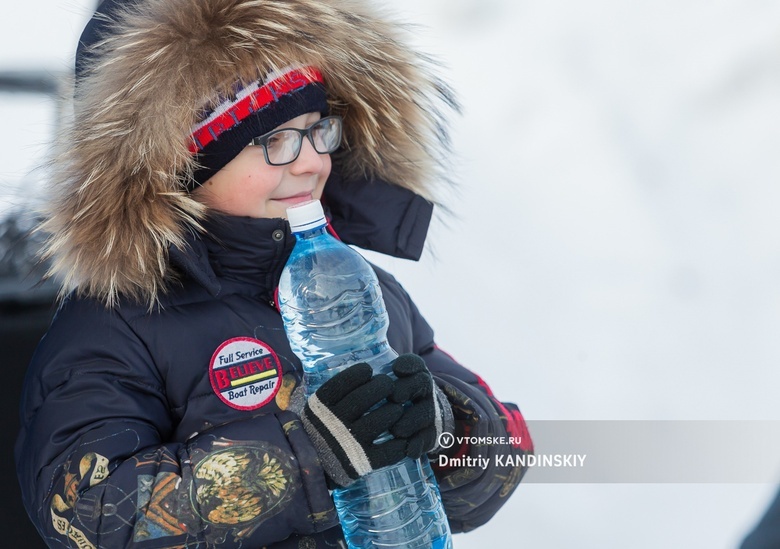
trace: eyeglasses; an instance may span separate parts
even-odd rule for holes
[[[290,128],[276,130],[252,139],[249,144],[256,146],[262,146],[266,162],[273,166],[281,166],[294,162],[299,156],[302,146],[302,141],[304,136],[308,138],[316,152],[320,154],[328,154],[336,151],[340,145],[342,133],[342,119],[338,116],[329,116],[323,118],[304,129]]]

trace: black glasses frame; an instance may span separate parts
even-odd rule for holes
[[[282,128],[254,138],[250,141],[249,145],[258,146],[262,147],[266,163],[273,166],[281,166],[289,164],[295,161],[299,156],[302,149],[303,138],[307,137],[314,149],[318,154],[328,154],[336,151],[341,145],[343,126],[342,117],[334,115],[322,118],[304,129],[292,128]],[[279,133],[292,131],[299,133],[299,139],[297,151],[292,159],[288,161],[280,163],[275,163],[270,161],[267,148],[267,143],[270,138]],[[335,127],[338,132],[338,138],[334,147],[330,150],[319,151],[312,135],[312,131],[319,125],[326,121],[336,121]]]

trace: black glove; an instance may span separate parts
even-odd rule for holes
[[[389,430],[403,414],[402,404],[386,401],[373,410],[372,408],[392,395],[395,386],[391,378],[384,374],[373,375],[371,367],[365,363],[360,363],[346,369],[327,381],[308,399],[299,415],[306,431],[315,446],[323,468],[331,481],[340,486],[347,486],[360,477],[376,469],[399,462],[406,456],[407,439],[402,438],[392,439],[380,444],[373,444],[379,435]]]
[[[406,455],[415,460],[424,454],[438,450],[439,437],[445,432],[454,432],[454,422],[452,411],[445,395],[435,384],[431,374],[422,358],[413,354],[406,354],[398,357],[394,362],[392,368],[397,377],[389,401],[405,405],[402,417],[389,429],[395,438],[407,440]]]

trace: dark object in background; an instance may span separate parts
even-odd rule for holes
[[[28,177],[20,181],[0,180],[0,247],[0,348],[3,378],[0,390],[0,480],[3,490],[3,511],[0,515],[1,548],[45,549],[45,544],[38,534],[23,507],[13,454],[14,443],[19,429],[19,405],[24,376],[33,353],[39,341],[48,328],[55,309],[56,289],[53,283],[40,283],[45,266],[36,267],[42,236],[31,232],[37,220],[30,200],[37,195],[34,178]],[[67,79],[54,71],[31,68],[23,70],[0,71],[0,94],[20,94],[49,97],[54,110],[51,131],[56,134],[62,115],[60,98],[64,96],[61,86]],[[10,154],[27,154],[23,143],[16,141],[17,149]],[[5,200],[8,196],[18,206],[9,209]]]
[[[0,435],[2,442],[0,453],[0,481],[4,489],[4,510],[0,516],[0,520],[4,546],[31,549],[44,548],[45,546],[30,521],[23,507],[13,457],[13,444],[19,428],[19,400],[24,374],[35,347],[48,326],[53,312],[51,300],[43,300],[38,302],[16,303],[12,301],[0,301],[0,347],[4,356],[2,394],[0,401]]]
[[[28,549],[36,549],[45,547],[23,508],[13,455],[13,446],[19,427],[19,404],[24,375],[36,346],[47,329],[53,314],[56,291],[52,283],[39,283],[40,271],[35,268],[35,258],[40,242],[31,236],[29,230],[33,224],[29,213],[15,211],[0,221],[0,349],[3,359],[3,380],[0,386],[2,393],[0,400],[0,483],[4,490],[3,513],[0,513],[0,529],[3,533],[3,547],[16,547]]]
[[[780,547],[780,491],[775,499],[757,525],[747,536],[741,544],[740,549],[775,549]]]

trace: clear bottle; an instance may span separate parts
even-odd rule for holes
[[[293,351],[303,363],[305,392],[308,397],[330,377],[358,362],[368,362],[376,373],[391,373],[391,361],[398,356],[386,339],[388,317],[375,273],[363,257],[328,233],[322,207],[318,200],[288,209],[288,218],[297,241],[281,276],[278,300],[286,332]],[[438,487],[426,456],[419,460],[405,459],[399,463],[377,470],[362,477],[346,488],[334,490],[333,498],[349,548],[451,549],[453,543]]]

